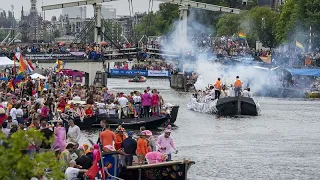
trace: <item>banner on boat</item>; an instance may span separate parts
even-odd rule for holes
[[[167,70],[157,71],[159,70],[148,70],[148,76],[153,77],[168,77],[169,73]]]
[[[111,75],[122,76],[135,76],[138,72],[140,76],[148,76],[148,71],[144,70],[131,70],[115,69],[110,69],[110,73]]]
[[[68,53],[54,53],[50,54],[46,53],[27,53],[23,55],[28,59],[33,60],[54,60],[58,59],[65,60],[73,60],[81,57],[83,58],[85,54],[85,52],[70,52]]]

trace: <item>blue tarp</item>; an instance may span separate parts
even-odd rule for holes
[[[296,76],[313,76],[320,77],[320,69],[303,69],[291,68],[287,68],[285,69],[291,73],[291,75]]]

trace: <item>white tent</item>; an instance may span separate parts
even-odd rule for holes
[[[14,65],[14,61],[9,59],[8,57],[0,57],[0,66],[13,66]]]
[[[32,74],[30,77],[33,79],[38,79],[36,78],[42,79],[46,79],[48,78],[40,74],[36,73]]]

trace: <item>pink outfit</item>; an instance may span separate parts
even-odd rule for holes
[[[158,94],[152,94],[151,99],[151,104],[154,105],[154,106],[159,105],[159,98]]]
[[[66,132],[64,127],[57,127],[55,130],[54,142],[53,143],[52,147],[55,151],[59,151],[61,152],[65,149],[66,145]]]
[[[151,98],[149,94],[147,93],[144,93],[142,96],[141,94],[142,106],[151,106]]]
[[[148,161],[149,164],[153,164],[163,162],[162,158],[162,154],[161,153],[157,151],[152,151],[154,152],[150,152],[145,155],[145,157]]]
[[[163,154],[171,154],[171,148],[175,150],[176,152],[176,148],[172,138],[170,136],[167,138],[165,138],[164,134],[163,134],[158,137],[157,142],[158,151]],[[161,148],[165,148],[166,149],[161,149]]]

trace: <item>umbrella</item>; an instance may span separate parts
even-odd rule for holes
[[[108,42],[103,41],[99,44],[102,45],[108,45]]]
[[[46,79],[48,78],[40,74],[36,73],[32,74],[31,77],[33,79],[38,79],[36,78],[42,79]]]
[[[62,41],[63,42],[59,42],[59,45],[64,45],[66,43]]]

